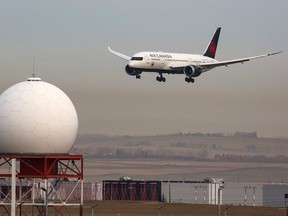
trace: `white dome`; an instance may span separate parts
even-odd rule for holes
[[[41,81],[41,79],[27,79],[29,80],[14,85],[6,90],[3,94],[0,95],[0,153],[69,153],[75,141],[78,129],[78,117],[74,106],[70,99],[63,91],[51,84]]]

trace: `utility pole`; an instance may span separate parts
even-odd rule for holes
[[[224,185],[220,185],[218,189],[218,216],[220,216],[221,212],[220,205],[220,194],[223,189],[224,189]]]
[[[161,214],[160,210],[166,206],[166,204],[164,204],[158,208],[158,216],[161,216]]]
[[[224,216],[228,216],[225,214],[227,214],[227,210],[233,206],[233,204],[229,204],[231,205],[226,205],[225,209],[224,210]]]
[[[197,199],[198,201],[197,194],[198,190],[197,192],[198,186],[194,186],[194,190],[195,194],[194,198],[195,200],[195,204],[197,204]]]

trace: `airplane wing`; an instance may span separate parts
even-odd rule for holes
[[[195,66],[199,66],[203,71],[203,72],[207,71],[216,67],[225,66],[227,66],[231,64],[242,63],[255,59],[269,56],[278,54],[283,52],[284,51],[280,51],[278,52],[270,53],[262,55],[250,57],[238,59],[231,60],[225,61],[218,61],[211,63],[203,63],[195,64]],[[182,72],[184,68],[191,64],[183,63],[182,64],[178,64],[174,65],[172,63],[169,67],[174,70],[177,71]]]
[[[132,58],[128,56],[121,53],[119,53],[113,50],[109,47],[108,46],[108,50],[113,54],[118,57],[128,61]]]
[[[203,69],[207,69],[208,70],[216,67],[223,66],[227,66],[231,64],[242,63],[255,59],[269,56],[278,54],[283,52],[284,51],[280,51],[278,52],[270,53],[262,55],[250,57],[239,59],[224,61],[220,61],[212,63],[202,63],[198,65]]]

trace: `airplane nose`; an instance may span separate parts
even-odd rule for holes
[[[130,60],[128,64],[130,68],[131,67],[134,67],[135,66],[135,62],[131,61]]]

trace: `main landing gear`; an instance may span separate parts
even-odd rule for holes
[[[156,80],[159,82],[165,82],[166,80],[166,78],[162,76],[162,73],[159,73],[159,76],[156,77]]]
[[[139,74],[137,74],[136,77],[136,79],[141,79],[141,75]]]
[[[186,77],[185,80],[186,82],[191,83],[189,82],[194,83],[195,80],[191,77]]]

